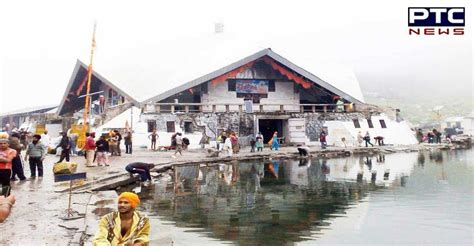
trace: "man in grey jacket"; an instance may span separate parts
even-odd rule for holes
[[[25,156],[25,161],[29,159],[30,168],[31,174],[31,178],[35,178],[36,176],[36,169],[38,169],[38,176],[41,177],[43,176],[43,162],[45,154],[45,150],[44,146],[38,141],[41,139],[41,136],[37,134],[33,136],[33,141],[28,146]]]

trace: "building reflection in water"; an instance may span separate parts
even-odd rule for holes
[[[182,166],[175,169],[176,179],[172,180],[173,185],[167,187],[165,194],[155,194],[153,209],[165,220],[175,221],[178,227],[201,228],[207,236],[224,240],[228,240],[241,244],[280,244],[288,242],[296,242],[317,237],[317,232],[328,226],[334,216],[344,216],[346,210],[355,206],[371,192],[377,190],[383,190],[393,185],[406,186],[408,177],[416,163],[417,155],[410,155],[404,159],[390,160],[389,156],[379,155],[374,157],[364,156],[359,158],[329,159],[268,160],[262,161],[224,163],[217,165],[200,165]]]

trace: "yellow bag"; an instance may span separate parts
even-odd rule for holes
[[[273,143],[273,139],[272,137],[268,143],[270,145],[274,144]]]
[[[77,163],[71,162],[60,162],[62,163],[58,163],[54,164],[53,169],[53,173],[56,174],[71,174],[76,172],[77,168]]]

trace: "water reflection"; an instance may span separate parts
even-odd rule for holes
[[[418,166],[423,167],[424,167],[425,161],[425,153],[423,152],[419,152],[418,155]]]
[[[433,151],[429,152],[429,158],[430,160],[434,160],[435,162],[440,163],[443,161],[443,155],[441,151]]]
[[[146,207],[151,216],[160,216],[160,220],[176,222],[175,226],[188,229],[189,233],[196,232],[211,238],[247,245],[267,244],[272,245],[314,240],[318,241],[322,235],[328,235],[327,230],[339,230],[336,221],[340,218],[345,218],[355,209],[365,207],[371,194],[391,194],[398,189],[406,189],[410,192],[419,192],[412,187],[427,189],[423,183],[431,179],[411,176],[415,168],[425,169],[431,161],[438,180],[447,182],[450,170],[442,160],[453,158],[453,153],[413,153],[409,154],[378,155],[339,159],[324,159],[272,160],[225,163],[213,166],[196,165],[178,167],[175,171],[176,179],[159,184],[151,190],[141,196]],[[431,194],[419,193],[417,197]],[[357,226],[363,228],[363,221]],[[425,161],[426,154],[430,162]],[[363,213],[370,213],[370,209]],[[401,207],[398,203],[395,208]]]

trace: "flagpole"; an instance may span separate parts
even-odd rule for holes
[[[84,114],[83,118],[85,126],[87,122],[89,123],[89,127],[87,127],[86,131],[90,131],[90,127],[91,123],[89,120],[89,122],[87,121],[89,113],[91,106],[90,90],[92,75],[93,58],[94,54],[94,50],[96,46],[95,39],[95,37],[97,22],[95,22],[93,31],[91,47],[90,58],[90,62],[88,68],[88,77],[86,93],[85,100]]]

